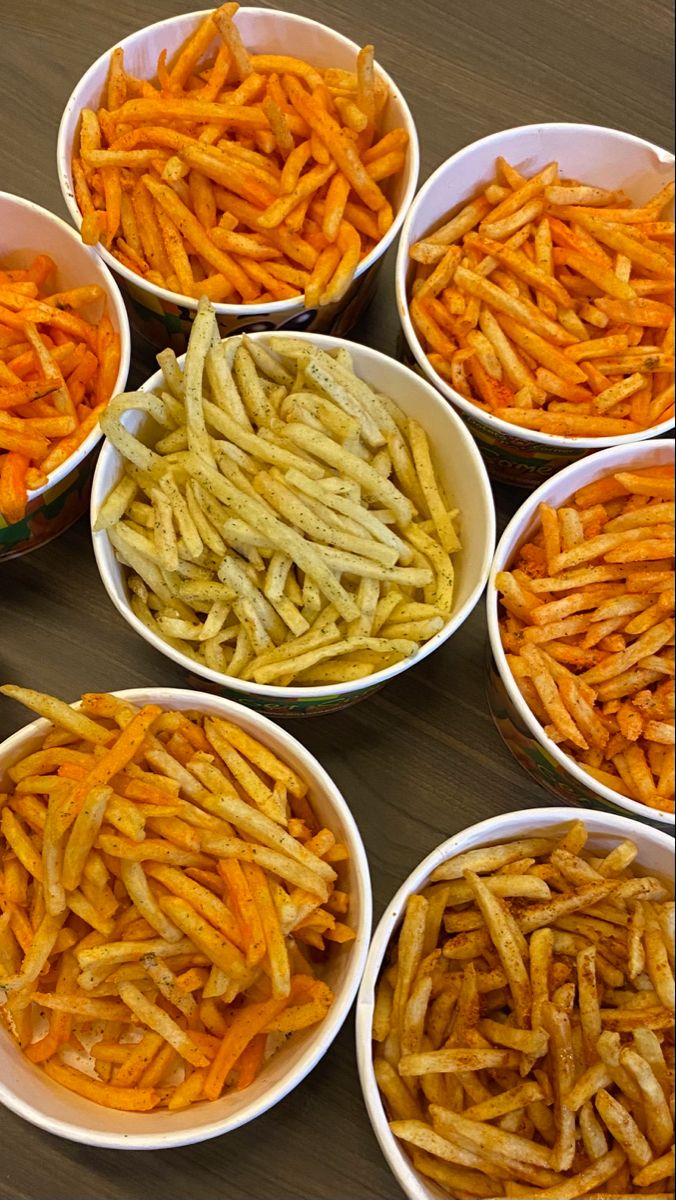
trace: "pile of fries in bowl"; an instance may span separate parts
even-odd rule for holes
[[[487,594],[488,629],[494,664],[489,699],[500,733],[519,760],[543,785],[563,799],[584,804],[601,802],[674,827],[674,443],[658,441],[608,449],[567,468],[534,492],[514,516],[497,547]]]
[[[493,134],[459,151],[439,167],[418,193],[404,225],[397,258],[397,302],[408,347],[421,370],[464,416],[481,447],[493,478],[524,485],[534,484],[591,450],[655,436],[674,426],[674,358],[673,155],[629,134],[601,127],[560,123],[521,127]]]
[[[130,355],[129,323],[119,290],[108,268],[86,247],[64,221],[28,200],[0,192],[0,561],[36,548],[58,534],[87,510],[94,449],[101,438],[99,419],[108,400],[126,384]]]
[[[187,691],[160,688],[84,695],[77,706],[10,684],[2,692],[44,718],[21,730],[0,747],[0,845],[2,849],[2,913],[0,920],[0,1097],[11,1109],[51,1132],[99,1146],[145,1148],[185,1144],[221,1134],[255,1118],[295,1087],[330,1046],[349,1010],[363,970],[371,921],[370,883],[364,850],[354,819],[341,795],[316,760],[298,742],[263,717],[223,700]]]
[[[214,313],[205,303],[198,312],[183,365],[168,350],[159,356],[162,369],[140,392],[116,397],[104,418],[107,442],[99,459],[92,494],[94,548],[103,583],[121,615],[157,649],[230,695],[280,715],[320,713],[358,699],[436,649],[468,617],[484,588],[493,548],[494,512],[485,467],[461,421],[428,385],[393,360],[365,347],[318,335],[258,334],[215,341]]]
[[[388,906],[373,939],[357,1004],[357,1051],[364,1098],[380,1147],[409,1200],[527,1197],[561,1200],[587,1196],[668,1197],[673,1194],[674,964],[673,838],[625,818],[589,812],[583,820],[571,820],[569,809],[509,813],[474,826],[443,843],[418,866]]]
[[[92,66],[72,93],[62,120],[56,153],[63,197],[85,241],[95,246],[132,297],[140,330],[159,348],[187,333],[200,296],[207,295],[216,305],[222,333],[249,325],[331,330],[347,307],[352,324],[375,282],[375,268],[397,234],[414,193],[418,174],[418,141],[410,110],[393,81],[374,62],[374,46],[359,47],[329,28],[297,15],[225,3],[216,10],[173,17],[128,36]]]

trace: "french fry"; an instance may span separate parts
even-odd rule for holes
[[[203,1087],[203,1096],[208,1099],[218,1099],[228,1075],[252,1039],[275,1017],[282,1012],[288,1002],[288,997],[276,997],[258,1004],[250,1004],[235,1014],[216,1056],[210,1066]]]
[[[22,520],[31,490],[46,483],[49,473],[77,448],[95,425],[103,405],[109,400],[119,368],[120,340],[107,316],[102,319],[111,327],[105,362],[98,350],[95,324],[71,310],[99,304],[106,298],[97,284],[50,295],[41,295],[56,265],[49,257],[38,255],[26,275],[34,274],[34,280],[0,289],[0,334],[25,340],[26,352],[11,358],[0,379],[0,513],[8,524]]]
[[[56,1082],[94,1102],[116,1109],[134,1112],[144,1112],[153,1110],[160,1103],[160,1097],[157,1091],[151,1088],[119,1088],[105,1084],[86,1075],[79,1071],[60,1062],[56,1058],[52,1058],[42,1065],[47,1075]]]

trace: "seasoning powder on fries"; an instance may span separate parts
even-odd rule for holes
[[[674,467],[657,466],[619,471],[588,484],[556,510],[544,503],[540,505],[540,528],[531,541],[521,546],[511,570],[496,575],[501,607],[500,629],[508,665],[528,706],[554,741],[592,776],[594,780],[653,809],[674,812]]]
[[[668,421],[674,415],[674,223],[661,217],[675,194],[671,182],[641,207],[634,207],[623,193],[559,178],[559,165],[553,161],[529,179],[499,157],[494,181],[446,222],[409,248],[414,270],[410,294],[411,321],[433,368],[456,392],[486,412],[524,429],[571,438],[625,435]]]
[[[576,820],[562,837],[557,832],[467,851],[439,865],[420,894],[411,896],[376,990],[373,1021],[374,1069],[393,1134],[403,1142],[417,1170],[456,1200],[502,1196],[568,1200],[578,1197],[670,1197],[674,1186],[674,904],[661,880],[632,871],[638,848],[628,839],[602,851],[588,850],[585,824]]]
[[[286,1035],[321,1022],[334,1001],[330,987],[318,977],[332,945],[349,942],[356,935],[341,918],[349,911],[349,896],[339,880],[347,849],[317,823],[305,781],[282,759],[230,721],[202,714],[168,711],[150,703],[140,707],[108,694],[85,694],[78,709],[35,691],[6,684],[0,691],[53,722],[40,747],[9,767],[6,791],[0,797],[0,1016],[30,1060],[56,1082],[97,1103],[126,1111],[175,1110],[248,1087]]]
[[[23,520],[30,491],[47,485],[49,475],[71,456],[95,428],[116,381],[120,362],[120,340],[107,313],[94,323],[85,315],[105,303],[105,292],[97,285],[87,285],[56,292],[53,284],[58,265],[47,254],[38,254],[26,269],[4,268],[0,261],[0,521],[10,525]]]
[[[82,214],[81,236],[88,245],[100,242],[128,269],[153,284],[190,297],[235,304],[264,304],[304,296],[306,307],[328,305],[343,297],[359,264],[391,227],[394,212],[383,187],[405,167],[408,135],[402,127],[382,133],[382,117],[389,93],[374,69],[372,45],[359,51],[354,71],[318,68],[291,55],[248,53],[234,21],[239,5],[226,2],[202,21],[168,64],[165,49],[159,55],[155,80],[137,80],[126,71],[121,47],[112,52],[108,85],[98,110],[84,108],[72,166],[75,197]]]
[[[125,460],[123,474],[96,514],[95,531],[105,530],[120,561],[127,565],[131,607],[139,620],[170,645],[212,670],[263,684],[327,684],[359,679],[405,659],[443,628],[452,610],[458,514],[442,494],[425,431],[356,375],[346,349],[330,354],[301,339],[276,337],[269,344],[242,336],[218,342],[213,311],[201,300],[182,372],[170,350],[158,355],[166,386],[159,395],[135,393],[117,396],[104,417],[104,432]],[[143,413],[160,436],[130,432],[129,415]]]

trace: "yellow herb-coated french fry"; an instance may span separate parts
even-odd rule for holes
[[[454,607],[455,555],[461,552],[460,516],[445,495],[434,448],[418,422],[410,421],[337,357],[290,335],[269,340],[234,337],[218,343],[213,310],[201,299],[191,335],[184,371],[166,360],[170,391],[156,397],[137,393],[116,397],[103,419],[104,432],[125,460],[123,478],[135,486],[116,485],[95,521],[128,569],[132,611],[147,627],[211,670],[273,685],[329,683],[364,677],[411,655],[419,645],[441,632]],[[256,774],[260,766],[295,799],[298,783],[269,759],[249,760],[246,737],[240,730],[232,744],[223,730],[214,749],[258,809],[275,820],[287,814],[275,793]],[[420,617],[398,616],[387,624],[382,603],[397,587],[412,588],[411,602],[435,601]],[[124,426],[125,409],[150,413],[162,432],[152,449]],[[348,250],[353,227],[342,221],[335,251]],[[339,278],[342,259],[333,257],[333,284]]]

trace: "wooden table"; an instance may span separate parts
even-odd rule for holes
[[[421,183],[444,158],[473,140],[500,128],[542,120],[585,121],[622,128],[670,148],[672,71],[670,7],[664,0],[647,0],[639,11],[627,0],[510,0],[448,5],[441,0],[368,0],[297,0],[293,10],[325,22],[359,42],[375,41],[379,61],[393,74],[411,105],[421,138]],[[459,633],[437,654],[367,701],[347,711],[291,725],[292,731],[317,755],[347,797],[361,828],[371,866],[376,918],[412,867],[440,841],[480,819],[518,808],[551,804],[552,798],[528,779],[503,746],[487,710],[485,691],[486,629],[481,603]],[[0,1197],[9,1200],[155,1200],[221,1200],[383,1200],[401,1195],[378,1149],[362,1103],[355,1063],[353,1025],[350,1019],[327,1056],[300,1088],[266,1116],[230,1136],[186,1149],[121,1155],[56,1140],[4,1110],[0,1112]],[[85,519],[49,547],[0,567],[0,676],[72,699],[85,691],[149,684],[183,686],[182,672],[140,640],[116,614],[99,581]],[[0,7],[0,186],[67,216],[54,172],[57,123],[72,86],[99,54],[136,28],[183,10],[179,0],[2,0]],[[390,255],[374,302],[353,337],[393,354],[398,334]],[[517,490],[494,488],[501,526],[523,498]],[[4,701],[0,707],[0,740],[24,722],[22,711]],[[130,384],[150,375],[152,364],[137,351]]]

